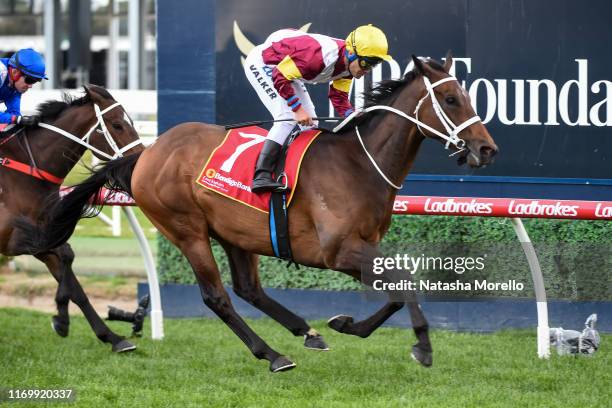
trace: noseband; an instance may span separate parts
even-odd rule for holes
[[[356,116],[361,113],[366,113],[377,110],[385,110],[396,114],[414,123],[422,134],[425,135],[424,129],[434,134],[444,140],[446,140],[445,149],[448,149],[451,144],[459,150],[449,155],[452,156],[466,150],[466,142],[457,135],[471,125],[481,121],[480,117],[476,115],[457,126],[452,121],[443,110],[435,96],[434,88],[446,82],[453,81],[457,81],[456,77],[450,76],[442,79],[433,83],[424,75],[423,78],[427,92],[418,102],[414,112],[415,117],[410,116],[402,111],[392,107],[384,105],[378,105],[369,107],[361,111],[355,111],[334,128],[332,132],[338,132]],[[441,132],[424,123],[418,119],[418,112],[423,103],[429,97],[431,97],[433,109],[436,115],[446,130],[447,134]],[[400,190],[403,186],[397,186],[384,174],[366,148],[359,131],[358,126],[354,126],[359,141],[367,156],[375,168],[385,181],[395,189]]]
[[[38,126],[51,130],[87,148],[97,154],[110,160],[123,156],[124,153],[137,145],[142,144],[142,140],[138,139],[121,148],[119,148],[107,128],[103,118],[104,114],[116,107],[121,107],[120,103],[116,102],[103,110],[101,110],[97,104],[93,104],[95,113],[97,118],[97,121],[82,138],[80,138],[62,129],[52,125],[44,123],[39,123]],[[112,156],[96,148],[90,144],[90,137],[94,130],[103,134],[108,144],[114,153],[114,155]]]

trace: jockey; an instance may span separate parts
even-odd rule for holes
[[[295,119],[291,121],[277,122],[271,128],[258,159],[252,186],[252,192],[272,191],[285,186],[272,179],[272,172],[278,160],[282,146],[296,123],[302,126],[316,126],[317,122],[312,119],[316,116],[315,109],[304,83],[330,83],[328,96],[338,114],[345,117],[354,111],[349,99],[349,92],[353,78],[360,78],[383,60],[390,60],[386,36],[381,30],[371,25],[359,27],[350,33],[346,40],[342,40],[318,34],[310,34],[296,30],[284,29],[272,33],[264,43],[254,48],[246,58],[244,68],[247,78],[266,107],[275,119]]]
[[[21,100],[21,95],[31,88],[35,83],[39,82],[43,79],[48,79],[45,75],[45,64],[41,55],[37,52],[30,48],[18,50],[11,58],[0,58],[0,103],[4,103],[6,107],[6,112],[0,112],[0,124],[12,124],[35,125],[37,118],[34,116],[22,116],[20,108]]]

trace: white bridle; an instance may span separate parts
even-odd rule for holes
[[[457,81],[456,77],[450,76],[442,79],[432,84],[426,76],[422,76],[428,93],[420,99],[415,109],[414,113],[416,117],[415,122],[421,133],[425,134],[421,126],[445,140],[446,140],[445,149],[448,149],[450,143],[460,149],[456,154],[464,150],[466,144],[464,140],[458,137],[459,133],[473,124],[482,121],[478,115],[475,115],[458,126],[454,124],[450,118],[446,114],[435,97],[434,88],[444,83],[452,81]],[[449,135],[445,135],[419,121],[418,116],[418,112],[422,104],[427,97],[431,97],[433,109],[448,134]]]
[[[481,121],[480,117],[476,115],[457,126],[452,121],[443,110],[435,96],[434,88],[446,82],[453,81],[457,81],[456,77],[450,76],[442,79],[433,83],[425,76],[423,77],[427,92],[418,102],[414,112],[415,117],[412,117],[405,113],[395,108],[383,105],[378,105],[369,107],[361,111],[355,111],[345,119],[337,126],[332,130],[335,132],[339,131],[357,115],[361,113],[365,113],[377,110],[385,110],[396,114],[416,124],[420,132],[425,136],[424,129],[434,134],[440,138],[446,140],[445,149],[448,149],[451,144],[457,148],[458,150],[450,155],[451,156],[458,154],[466,149],[466,142],[457,135],[462,131],[473,124]],[[428,97],[431,97],[433,109],[445,129],[447,134],[441,132],[424,123],[418,119],[418,112],[423,103]],[[397,186],[384,174],[366,148],[357,126],[355,126],[356,133],[359,141],[367,156],[377,171],[387,183],[399,191],[403,186]]]
[[[110,160],[123,156],[124,153],[137,145],[142,144],[142,140],[138,139],[121,148],[118,147],[107,128],[103,118],[104,114],[116,107],[121,106],[121,104],[117,102],[102,110],[100,110],[99,106],[94,103],[94,110],[98,120],[81,139],[80,138],[56,126],[44,123],[39,123],[38,126],[51,130],[89,149],[95,153]],[[98,149],[91,145],[89,140],[91,135],[99,126],[101,128],[96,131],[103,134],[108,144],[115,154],[112,156]]]

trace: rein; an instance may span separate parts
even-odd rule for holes
[[[16,131],[10,135],[6,137],[5,137],[1,140],[0,141],[0,146],[1,146],[8,142],[24,130],[23,126],[22,128]]]
[[[4,157],[0,157],[0,166],[6,167],[20,172],[41,180],[49,182],[56,184],[61,185],[64,179],[47,172],[36,167],[31,166],[21,162],[17,161]]]
[[[33,166],[5,157],[0,157],[0,166],[8,168],[28,175],[35,178],[45,181],[60,185],[62,184],[64,179],[38,168],[35,161],[25,134],[23,127],[1,141],[0,142],[0,146],[6,143],[22,132],[24,132],[24,139],[27,153]]]
[[[384,105],[378,105],[369,107],[361,111],[352,113],[346,119],[333,129],[333,132],[337,132],[347,125],[355,116],[377,110],[385,110],[396,114],[416,124],[420,132],[425,135],[423,128],[446,141],[444,149],[448,149],[451,144],[459,150],[449,155],[452,156],[460,153],[466,149],[466,142],[457,135],[471,125],[481,121],[480,117],[476,115],[457,126],[453,123],[443,110],[436,98],[434,92],[434,88],[443,83],[451,81],[457,81],[456,77],[450,76],[437,81],[432,84],[426,76],[423,77],[427,92],[418,102],[414,112],[416,117],[410,116],[404,112],[395,108]],[[433,109],[448,134],[445,134],[431,127],[418,119],[418,111],[427,97],[431,97]],[[397,190],[400,190],[404,185],[398,186],[391,182],[379,167],[372,156],[367,150],[359,131],[358,126],[355,126],[357,137],[368,158],[371,162],[376,170],[387,183]]]

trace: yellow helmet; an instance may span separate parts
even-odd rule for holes
[[[393,58],[387,54],[388,50],[388,43],[385,35],[382,30],[370,24],[366,25],[360,26],[349,34],[345,42],[347,50],[351,53],[361,57],[370,57],[382,59],[387,61]]]

